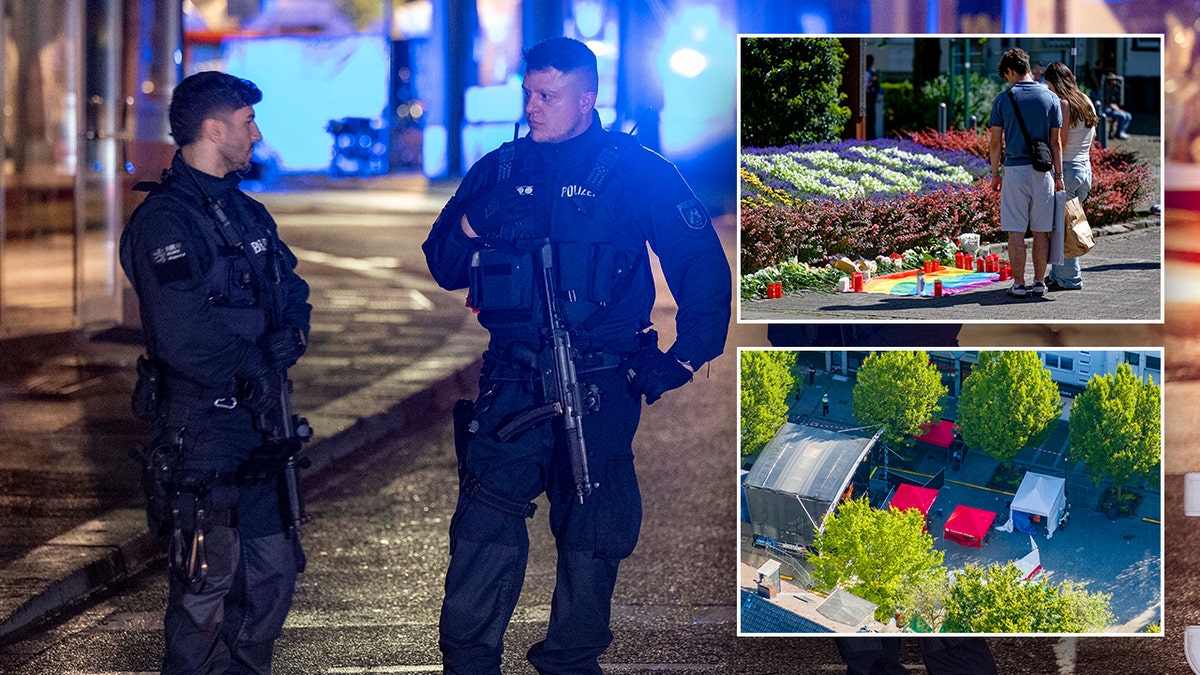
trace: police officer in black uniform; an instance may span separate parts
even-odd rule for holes
[[[295,272],[296,258],[278,237],[274,221],[263,206],[238,190],[240,172],[249,167],[253,144],[262,139],[252,111],[263,95],[252,82],[217,72],[202,72],[184,79],[173,92],[169,113],[172,136],[180,147],[164,177],[133,214],[121,237],[120,261],[138,296],[150,362],[160,381],[149,398],[161,395],[161,405],[140,414],[153,419],[157,434],[149,479],[162,493],[150,499],[150,525],[168,540],[170,565],[163,673],[269,673],[275,639],[280,635],[304,557],[294,532],[285,532],[276,472],[248,477],[243,470],[253,451],[265,445],[259,417],[280,406],[281,373],[296,362],[305,350],[311,309],[307,285]]]
[[[503,637],[522,585],[529,548],[525,519],[533,514],[532,500],[544,491],[550,503],[549,523],[558,548],[557,581],[546,639],[532,646],[526,657],[542,673],[601,673],[596,661],[613,639],[608,618],[619,562],[633,552],[640,526],[641,506],[631,446],[644,396],[648,404],[692,379],[692,373],[722,352],[730,317],[731,273],[708,214],[673,166],[626,135],[604,130],[594,109],[598,81],[595,56],[581,41],[555,37],[526,50],[523,88],[529,133],[486,155],[474,165],[435,223],[423,247],[432,276],[447,290],[469,288],[469,300],[491,335],[467,439],[460,445],[460,496],[450,530],[451,557],[441,617],[439,643],[446,673],[499,673]],[[582,421],[590,483],[582,492],[573,477],[562,416],[519,425],[522,415],[553,398],[545,379],[551,297],[562,312],[570,337],[573,363],[588,407]],[[675,342],[663,353],[648,326],[655,288],[646,243],[656,252],[677,306]],[[545,281],[544,242],[554,254],[550,283]]]

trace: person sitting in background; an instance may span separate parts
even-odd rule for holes
[[[1129,137],[1127,131],[1132,120],[1132,114],[1120,107],[1118,102],[1106,100],[1103,106],[1104,115],[1109,119],[1115,121],[1117,126],[1115,131],[1109,130],[1109,138],[1114,138],[1126,141]],[[1106,82],[1110,87],[1119,80],[1115,73],[1109,72],[1106,77]]]

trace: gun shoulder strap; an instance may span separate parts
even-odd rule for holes
[[[583,180],[583,186],[587,192],[598,195],[611,174],[612,170],[619,160],[623,149],[623,145],[631,142],[632,137],[625,134],[619,134],[600,152],[593,166]],[[580,212],[586,215],[589,213],[586,201],[584,201],[582,193],[576,193],[571,199]]]
[[[497,182],[501,182],[508,179],[511,176],[516,154],[516,146],[517,140],[504,142],[499,151],[499,159],[497,171]]]
[[[636,138],[628,134],[614,133],[612,140],[599,154],[592,168],[584,180],[584,188],[598,196],[627,147],[640,146]],[[633,263],[615,280],[610,297],[615,298],[624,297],[641,266],[645,255],[634,256]],[[602,320],[608,316],[614,303],[609,303],[601,305],[571,331],[576,335],[586,333],[598,326]],[[576,194],[571,198],[581,213],[587,215],[588,211],[581,194]]]

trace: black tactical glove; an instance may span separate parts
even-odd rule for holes
[[[665,392],[682,386],[692,380],[693,373],[672,354],[661,352],[654,343],[647,343],[631,354],[622,365],[622,371],[625,375],[631,392],[637,397],[644,395],[648,405],[658,400]]]
[[[535,202],[531,192],[523,192],[524,188],[508,187],[477,199],[466,208],[464,213],[472,230],[483,240],[506,240],[514,239],[527,230],[535,215]]]
[[[245,369],[238,374],[242,384],[239,402],[255,415],[262,415],[267,413],[280,403],[281,387],[280,379],[277,373],[264,365],[262,367]]]
[[[264,352],[266,356],[277,369],[287,369],[294,365],[306,350],[306,343],[303,332],[296,327],[286,326],[271,332],[259,339],[258,345]]]

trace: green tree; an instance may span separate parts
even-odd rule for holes
[[[742,145],[749,147],[768,147],[837,140],[851,115],[850,109],[842,103],[845,96],[839,89],[847,56],[840,42],[833,38],[800,38],[763,37],[742,39],[741,44],[741,123]]]
[[[1102,593],[1090,593],[1071,580],[1057,586],[1044,581],[1022,582],[1022,574],[1013,563],[983,568],[968,564],[955,578],[946,600],[946,616],[941,630],[949,632],[1002,633],[1073,633],[1102,631],[1114,621],[1110,606],[1111,595]]]
[[[1083,392],[1076,397],[1071,409],[1070,424],[1070,444],[1073,457],[1082,460],[1098,483],[1107,478],[1112,480],[1119,496],[1123,485],[1132,477],[1156,473],[1161,461],[1161,388],[1151,380],[1144,383],[1134,375],[1128,363],[1122,363],[1114,375],[1094,375]]]
[[[919,589],[924,589],[944,578],[943,553],[934,549],[932,537],[925,531],[924,516],[915,509],[901,511],[873,509],[864,498],[843,502],[834,515],[826,519],[823,530],[814,538],[813,549],[817,552],[808,554],[813,578],[825,589],[841,587],[877,605],[876,618],[884,622],[900,608],[921,605],[920,598],[914,597]]]
[[[942,74],[926,83],[920,90],[926,125],[936,127],[938,106],[943,102],[947,104],[947,128],[967,128],[963,110],[965,93],[961,76],[955,77],[953,88],[953,100],[950,96],[951,87],[949,74]],[[1002,87],[997,81],[978,72],[971,72],[969,77],[970,91],[970,113],[977,118],[977,128],[987,129],[992,105],[996,96],[1002,92]]]
[[[905,619],[904,627],[915,632],[939,632],[945,618],[945,599],[949,589],[949,581],[946,574],[936,574],[918,580],[910,585],[909,592],[897,604],[895,612]]]
[[[1058,389],[1035,351],[981,351],[978,363],[964,382],[958,408],[962,436],[967,445],[982,448],[984,452],[1007,466],[1025,446],[1040,444],[1051,431],[1061,412],[1062,405]]]
[[[770,441],[779,427],[787,418],[786,397],[795,384],[795,374],[793,368],[796,352],[768,350],[746,350],[741,352],[740,400],[741,406],[741,454],[746,455],[756,454]]]
[[[937,402],[947,393],[947,387],[942,384],[940,373],[930,361],[925,351],[884,351],[871,353],[862,363],[853,392],[854,415],[857,421],[864,425],[884,425],[882,440],[889,445],[911,445],[920,428],[942,411]]]

